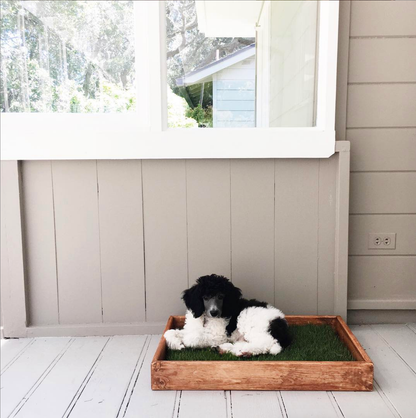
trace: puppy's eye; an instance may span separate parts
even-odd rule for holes
[[[208,296],[203,296],[203,299],[206,301],[210,299]]]
[[[224,298],[224,295],[220,294],[219,296],[218,294],[218,299],[221,300]]]

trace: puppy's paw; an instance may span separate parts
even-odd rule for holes
[[[231,352],[233,348],[233,344],[229,343],[223,343],[225,344],[221,344],[218,348],[218,352],[221,354],[228,353],[226,352]]]
[[[242,357],[244,352],[237,348],[235,348],[230,351],[233,355],[234,355],[238,357]]]
[[[270,354],[275,355],[279,354],[282,350],[282,346],[281,348],[280,344],[276,343],[277,344],[273,344],[273,345],[270,349],[270,351],[269,349]]]

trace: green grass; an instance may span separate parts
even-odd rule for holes
[[[292,345],[278,355],[261,355],[248,358],[240,358],[228,353],[221,355],[216,351],[212,349],[196,349],[188,348],[181,350],[167,350],[166,360],[175,361],[354,361],[352,354],[339,338],[330,325],[294,325],[289,327],[293,338]]]

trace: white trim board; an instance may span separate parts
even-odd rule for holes
[[[86,324],[64,325],[42,326],[30,326],[26,328],[26,337],[62,337],[66,336],[73,337],[96,336],[129,335],[161,334],[166,326],[166,322],[150,322],[148,323],[125,323],[103,324]]]

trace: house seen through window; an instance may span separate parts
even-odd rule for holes
[[[184,0],[186,1],[166,1],[167,68],[168,90],[168,127],[232,128],[273,127],[310,127],[315,125],[316,55],[318,3],[313,1],[297,2],[262,1],[222,2]]]

